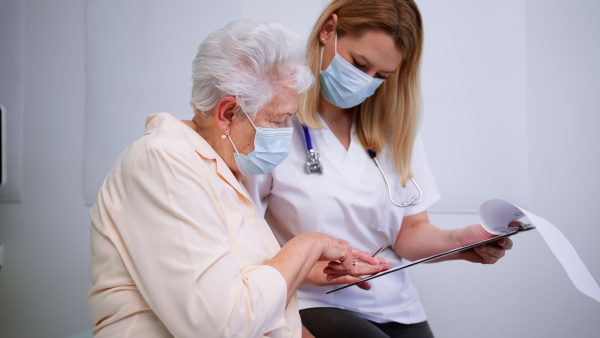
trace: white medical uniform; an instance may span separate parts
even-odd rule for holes
[[[413,174],[424,195],[419,205],[403,208],[394,206],[389,199],[386,184],[378,168],[358,140],[353,127],[349,150],[345,149],[329,128],[309,129],[313,147],[320,154],[323,167],[323,174],[307,174],[305,167],[307,156],[305,139],[298,119],[294,118],[294,132],[291,152],[284,162],[267,175],[248,177],[242,181],[257,204],[265,213],[265,217],[282,245],[295,236],[307,232],[320,232],[346,240],[353,246],[368,253],[373,252],[382,246],[390,246],[379,255],[385,258],[395,267],[405,263],[393,249],[404,216],[413,215],[424,211],[439,199],[439,194],[419,137],[415,143],[412,161]],[[411,283],[405,269],[371,281],[372,289],[367,292],[355,286],[330,294],[324,294],[340,285],[322,287],[303,282],[298,291],[301,309],[317,307],[334,307],[354,311],[365,318],[377,322],[387,322],[392,321],[409,324],[421,322],[427,319],[416,290]],[[391,184],[394,200],[398,202],[407,201],[418,193],[410,182],[403,188],[394,169],[391,159],[384,151],[377,157]]]

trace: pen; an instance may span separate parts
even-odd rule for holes
[[[373,253],[371,257],[374,257],[379,253],[386,247],[384,246],[381,247]],[[351,263],[354,265],[356,265],[359,263],[355,261],[356,262]]]
[[[376,252],[372,254],[372,257],[374,257],[379,253],[386,247],[384,246],[380,247],[377,251],[374,251]]]

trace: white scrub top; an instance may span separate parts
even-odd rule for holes
[[[298,119],[294,118],[294,132],[291,152],[284,162],[267,175],[247,177],[243,182],[270,225],[281,245],[297,235],[307,232],[320,232],[346,240],[354,247],[368,253],[373,252],[382,246],[390,246],[379,255],[385,258],[395,267],[407,263],[392,250],[404,217],[424,211],[440,198],[439,194],[419,137],[416,140],[413,152],[412,167],[415,180],[422,190],[423,196],[419,205],[403,208],[394,206],[389,199],[386,184],[378,168],[358,140],[353,126],[350,147],[346,150],[322,119],[323,130],[309,129],[313,147],[320,154],[323,167],[323,174],[307,174],[305,167],[307,156],[306,145],[302,129]],[[393,321],[408,324],[421,322],[427,319],[416,290],[411,283],[406,270],[401,270],[371,281],[372,289],[367,292],[355,286],[330,294],[325,293],[340,286],[317,286],[304,282],[298,290],[300,308],[333,307],[354,311],[365,318],[377,322]],[[393,197],[396,202],[405,202],[417,194],[416,188],[409,181],[403,189],[390,159],[385,150],[377,157],[387,176],[392,188]]]

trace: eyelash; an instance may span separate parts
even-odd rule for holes
[[[353,63],[355,67],[361,70],[367,66],[365,65],[360,64],[354,59],[353,59]],[[386,80],[387,78],[387,77],[377,74],[376,73],[375,78]]]
[[[360,69],[364,68],[365,67],[367,66],[365,65],[359,64],[354,58],[353,60],[354,66]]]

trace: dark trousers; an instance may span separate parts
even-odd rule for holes
[[[427,322],[428,321],[414,324],[405,324],[393,322],[385,323],[376,323],[365,319],[350,311],[334,308],[311,308],[302,310],[300,312],[302,323],[316,338],[381,338],[433,338],[434,336]]]

